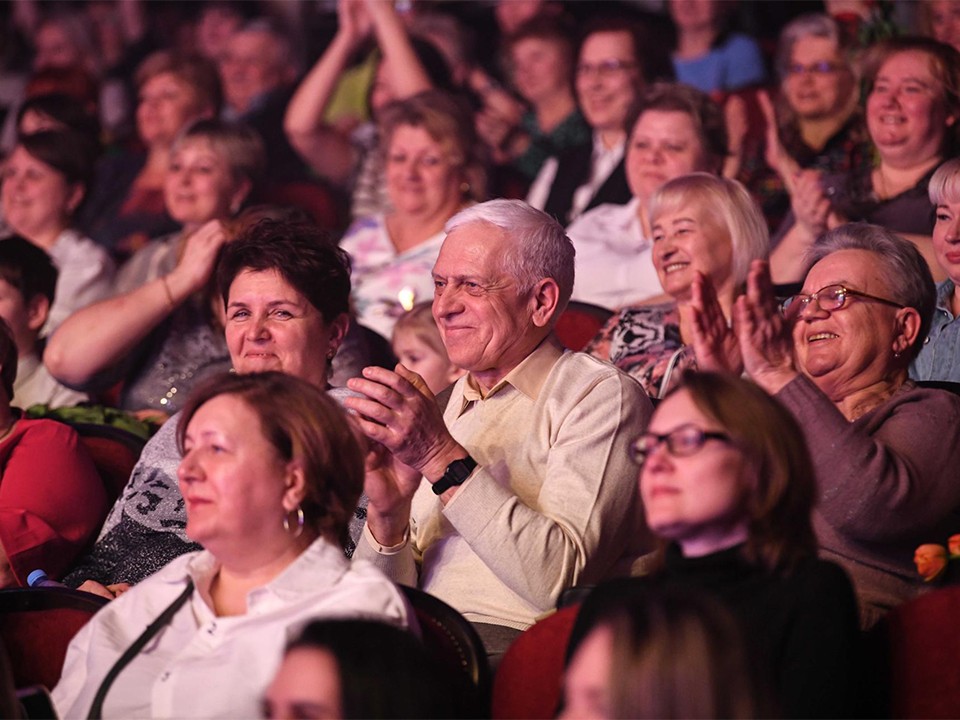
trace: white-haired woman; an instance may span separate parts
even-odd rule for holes
[[[612,318],[586,349],[588,353],[611,362],[640,381],[651,397],[662,397],[680,377],[683,369],[695,366],[691,326],[692,318],[690,306],[695,294],[704,290],[714,293],[725,318],[729,318],[736,296],[742,292],[751,260],[767,256],[768,234],[761,212],[741,184],[705,173],[693,173],[670,180],[653,194],[648,207],[653,239],[652,259],[660,283],[671,300],[665,303],[624,308]],[[701,280],[704,276],[711,280],[705,286]]]

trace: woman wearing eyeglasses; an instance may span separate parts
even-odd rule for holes
[[[865,138],[860,128],[861,120],[857,104],[856,79],[849,45],[834,18],[824,14],[812,13],[796,18],[786,25],[780,34],[775,60],[779,82],[777,98],[772,104],[764,93],[757,97],[766,116],[767,133],[743,138],[743,162],[736,176],[759,201],[771,229],[776,229],[790,209],[790,197],[780,176],[807,168],[829,173],[846,173],[857,159]]]
[[[948,45],[926,38],[897,37],[871,47],[864,60],[864,84],[868,89],[863,108],[874,161],[854,161],[847,172],[831,174],[809,169],[782,175],[791,196],[792,210],[771,241],[771,270],[776,283],[790,283],[802,280],[806,252],[821,233],[851,221],[864,221],[881,225],[903,235],[922,251],[935,275],[940,273],[931,244],[932,214],[926,189],[931,175],[943,160],[956,154],[960,143],[960,52]]]
[[[681,384],[660,403],[646,432],[633,443],[633,457],[641,466],[639,484],[647,525],[663,542],[660,567],[648,576],[611,581],[596,588],[583,605],[568,650],[569,659],[592,627],[612,606],[640,600],[653,584],[699,591],[725,605],[740,625],[751,665],[777,702],[784,717],[849,717],[857,630],[856,607],[849,581],[838,566],[817,559],[811,516],[815,495],[810,458],[800,430],[790,414],[753,384],[730,375],[687,372]],[[615,673],[608,683],[632,681]]]
[[[827,233],[812,248],[802,292],[785,302],[782,315],[777,308],[766,264],[755,261],[748,277],[747,293],[736,301],[732,332],[708,306],[698,307],[695,344],[700,368],[725,367],[739,374],[743,368],[759,386],[782,402],[799,422],[813,456],[819,500],[813,519],[823,557],[835,560],[849,572],[859,596],[863,626],[870,627],[884,612],[922,592],[911,560],[916,546],[955,533],[960,513],[960,483],[956,482],[960,458],[960,397],[944,391],[917,387],[906,375],[928,332],[936,299],[934,284],[924,259],[914,245],[878,225],[850,224]],[[726,354],[716,349],[726,341]]]

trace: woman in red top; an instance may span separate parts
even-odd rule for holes
[[[0,588],[27,585],[27,574],[36,569],[44,569],[50,577],[57,578],[94,538],[109,508],[105,488],[91,459],[72,428],[51,420],[31,420],[22,418],[19,410],[9,406],[17,365],[17,350],[8,326],[0,320]]]

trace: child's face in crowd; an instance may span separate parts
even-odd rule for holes
[[[395,334],[393,342],[393,350],[398,359],[405,367],[421,376],[431,391],[436,394],[444,389],[462,375],[463,371],[453,366],[443,354],[439,353],[421,339],[413,332],[401,330]]]

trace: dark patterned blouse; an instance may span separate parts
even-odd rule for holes
[[[585,349],[590,355],[610,362],[639,381],[649,396],[655,398],[664,396],[669,389],[678,383],[684,369],[697,367],[692,347],[685,346],[681,340],[678,308],[675,302],[623,309],[612,317]]]

